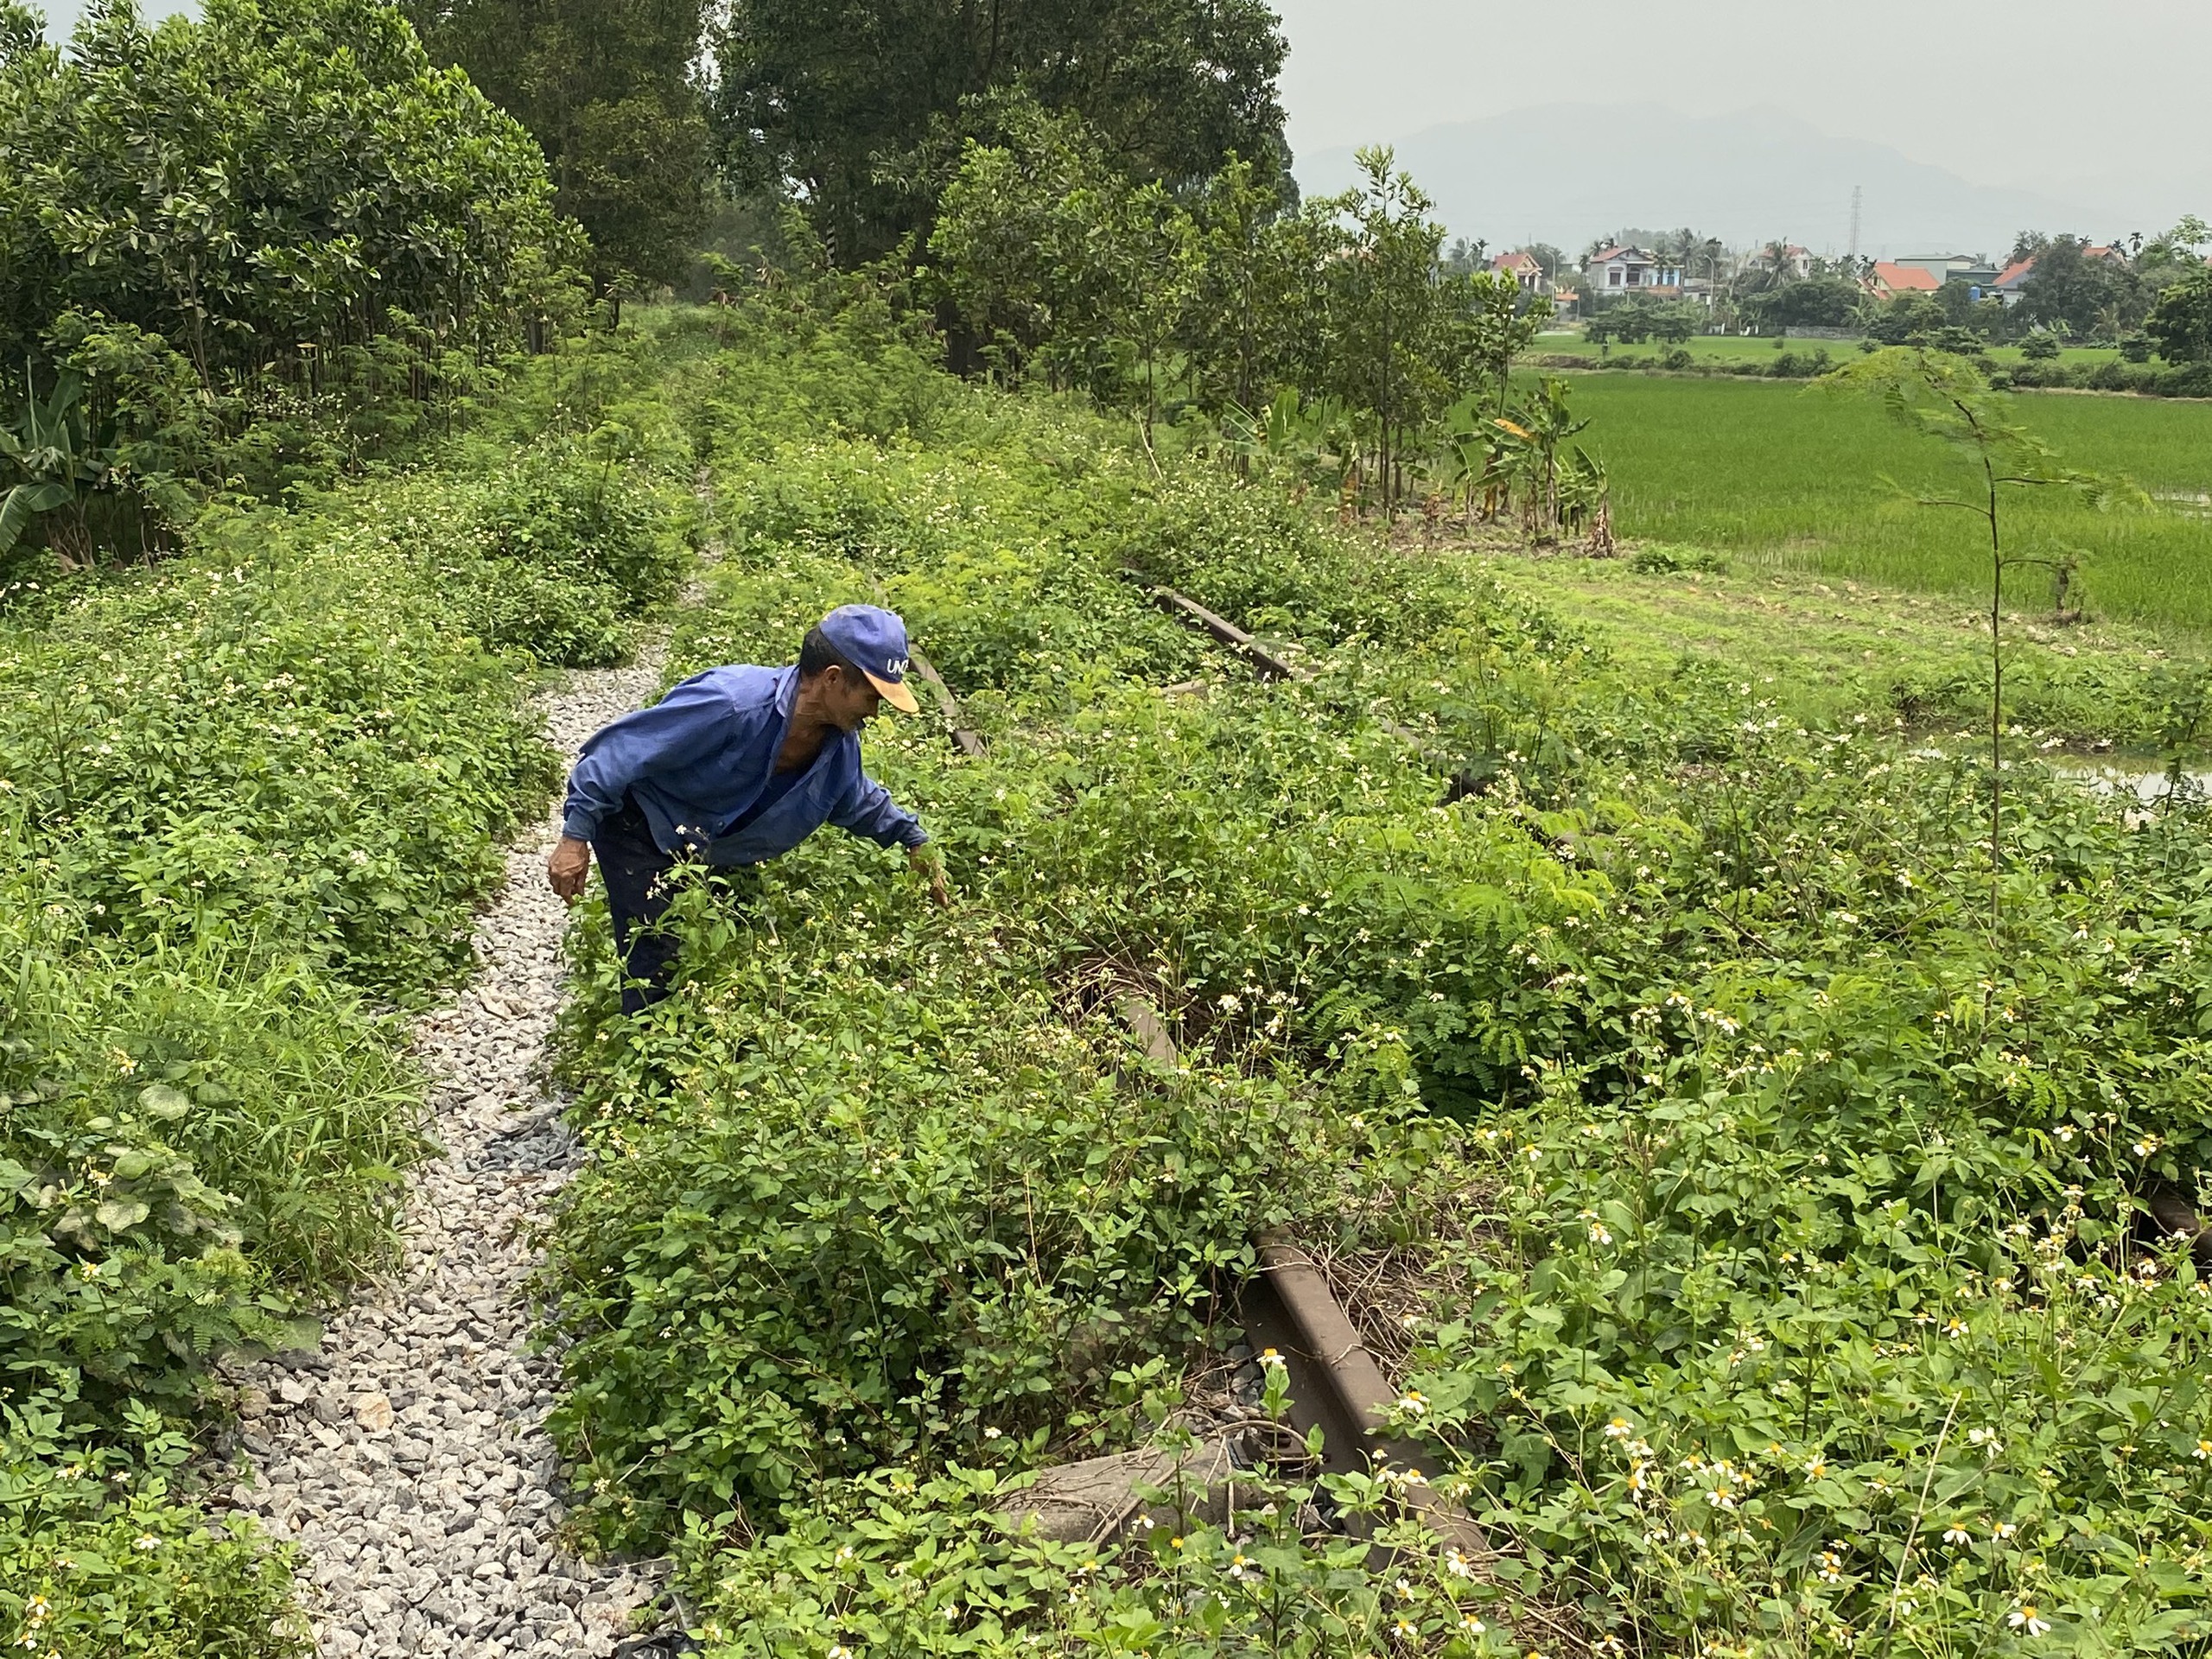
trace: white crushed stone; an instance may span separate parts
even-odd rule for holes
[[[303,1598],[325,1659],[414,1659],[414,1656],[564,1659],[610,1654],[658,1582],[654,1564],[582,1563],[557,1547],[563,1512],[556,1456],[542,1425],[558,1382],[555,1361],[530,1352],[524,1286],[536,1262],[529,1227],[582,1158],[543,1083],[543,1053],[560,995],[564,908],[546,886],[543,861],[558,826],[552,816],[510,850],[505,885],[476,929],[480,973],[467,989],[417,1021],[414,1043],[434,1081],[435,1135],[446,1153],[416,1173],[403,1267],[329,1322],[321,1350],[240,1370],[244,1445],[257,1478],[231,1489],[230,1501],[303,1549]],[[542,704],[552,741],[570,756],[594,730],[654,696],[659,669],[652,658],[630,669],[575,673]]]

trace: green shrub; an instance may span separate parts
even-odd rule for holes
[[[1109,558],[1112,523],[1127,507],[1135,480],[1125,463],[1072,464],[1058,452],[1083,436],[1043,417],[1019,425],[1008,422],[988,453],[929,454],[838,442],[787,447],[764,463],[726,469],[730,550],[709,581],[715,603],[679,624],[674,655],[690,667],[732,658],[788,661],[805,628],[834,605],[861,600],[899,608],[929,659],[963,693],[999,690],[1061,698],[1060,685],[1107,674],[1179,678],[1195,671],[1205,653],[1185,630],[1161,615]]]
[[[185,1441],[162,1430],[206,1402],[209,1363],[226,1353],[313,1343],[311,1310],[392,1255],[404,1172],[423,1154],[422,1090],[397,1017],[367,1002],[415,1004],[468,963],[471,912],[504,868],[498,843],[558,776],[523,696],[546,658],[615,655],[628,617],[668,587],[683,518],[651,469],[600,474],[599,506],[558,480],[499,524],[596,534],[545,561],[499,556],[484,505],[496,489],[472,474],[441,469],[308,498],[297,510],[204,513],[184,556],[149,571],[35,590],[0,625],[0,1622],[69,1654],[294,1656],[306,1648],[290,1615],[291,1565],[246,1529],[207,1522],[192,1503]]]
[[[404,1169],[421,1156],[419,1082],[394,1051],[394,1033],[308,963],[257,960],[249,944],[204,938],[137,954],[83,934],[80,906],[18,874],[9,880],[0,938],[10,964],[0,1033],[0,1405],[48,1397],[112,1413],[130,1399],[188,1408],[210,1358],[245,1344],[283,1348],[308,1343],[293,1313],[389,1259]]]
[[[1420,640],[1453,620],[1456,610],[1433,569],[1416,563],[1418,556],[1362,557],[1347,538],[1329,534],[1309,509],[1274,489],[1246,486],[1212,467],[1192,463],[1138,498],[1115,547],[1118,559],[1146,579],[1184,592],[1249,630],[1330,643],[1356,633],[1382,644],[1404,645]]]
[[[898,1468],[827,1488],[817,1510],[696,1576],[701,1630],[713,1659],[776,1659],[827,1652],[911,1653],[940,1648],[996,1659],[1046,1651],[1071,1656],[1141,1652],[1168,1659],[1259,1652],[1301,1656],[1372,1653],[1426,1639],[1459,1658],[1513,1653],[1510,1628],[1491,1630],[1501,1591],[1462,1555],[1389,1515],[1389,1483],[1359,1474],[1295,1484],[1248,1472],[1235,1484],[1240,1510],[1227,1525],[1186,1516],[1114,1544],[1060,1543],[1013,1530],[997,1511],[1018,1498],[1022,1482],[989,1469],[957,1468],[931,1478]],[[1319,1498],[1361,1530],[1357,1538],[1301,1536],[1299,1520]],[[1162,1493],[1166,1511],[1188,1495]]]
[[[2212,823],[2190,803],[2126,813],[2016,755],[2005,773],[2005,858],[1988,868],[1986,762],[1896,731],[1885,707],[1811,729],[1709,657],[1632,674],[1546,614],[1503,600],[1479,558],[1333,531],[1269,484],[1066,456],[1035,407],[968,404],[932,435],[800,442],[788,405],[727,411],[737,436],[715,453],[736,542],[677,664],[784,649],[829,601],[896,593],[988,693],[989,753],[957,759],[925,725],[873,731],[869,761],[929,823],[965,906],[937,917],[869,849],[827,836],[769,873],[740,910],[687,894],[679,992],[643,1021],[616,1016],[601,918],[588,912],[563,1053],[597,1159],[560,1216],[545,1289],[573,1386],[557,1423],[604,1539],[683,1541],[729,1653],[914,1645],[927,1618],[970,1649],[1236,1652],[1272,1641],[1329,1653],[1453,1638],[1450,1610],[1401,1556],[1403,1592],[1350,1543],[1319,1597],[1289,1545],[1259,1573],[1286,1624],[1250,1624],[1211,1531],[1141,1544],[1075,1585],[979,1513],[1008,1469],[1122,1437],[1115,1372],[1204,1332],[1205,1295],[1246,1268],[1250,1227],[1281,1219],[1422,1302],[1409,1328],[1403,1424],[1453,1461],[1513,1553],[1495,1568],[1513,1592],[1574,1607],[1591,1645],[1837,1650],[1893,1615],[1921,1651],[2023,1652],[2048,1621],[2085,1652],[2189,1643],[2212,1417],[2194,1378],[2209,1337],[2187,1254],[2139,1246],[2138,1202],[2160,1187],[2202,1199]],[[1311,679],[1261,687],[1201,640],[1205,697],[1163,695],[1171,657],[1110,642],[1123,564],[1300,645]],[[2185,734],[2202,687],[2091,652],[2023,668],[2017,706]],[[1112,1014],[1131,991],[1164,1011],[1185,1061],[1172,1075],[1139,1060]],[[1981,695],[1975,675],[1896,676],[1897,707],[1950,715]],[[1099,671],[1033,696],[1065,627]],[[865,379],[825,351],[823,379],[850,391]]]
[[[687,1516],[720,1529],[738,1515],[762,1522],[820,1478],[912,1456],[976,1455],[988,1440],[1065,1428],[1074,1408],[1095,1407],[1117,1367],[1198,1336],[1217,1279],[1249,1269],[1254,1230],[1311,1210],[1340,1158],[1349,1132],[1324,1104],[1281,1084],[1219,1071],[1186,1076],[1142,1067],[1109,1020],[1076,1025],[1057,1011],[1041,963],[996,937],[987,915],[944,922],[920,917],[904,887],[867,880],[847,847],[810,847],[776,870],[753,913],[735,921],[702,893],[686,908],[685,989],[646,1022],[625,1020],[598,956],[569,1020],[567,1051],[585,1122],[607,1153],[567,1194],[548,1270],[549,1312],[569,1383],[553,1427],[598,1491],[583,1513],[605,1541],[626,1546],[673,1535]]]
[[[634,630],[629,620],[632,607],[622,590],[576,568],[521,560],[473,561],[457,553],[442,560],[442,571],[454,580],[454,600],[460,623],[493,651],[526,652],[543,664],[565,667],[604,668],[626,661],[633,647]]]
[[[547,441],[514,459],[486,488],[477,534],[492,557],[573,576],[599,594],[613,597],[620,610],[632,613],[671,594],[687,550],[668,494],[636,466],[582,442]]]
[[[21,805],[29,857],[46,861],[101,933],[140,945],[212,932],[327,956],[357,984],[401,994],[441,980],[467,959],[468,909],[498,874],[497,840],[553,783],[553,758],[532,740],[518,665],[489,656],[464,634],[434,572],[403,550],[410,523],[346,531],[319,517],[264,513],[208,527],[202,555],[102,592],[35,635],[0,636],[0,778]]]
[[[129,1442],[83,1441],[67,1433],[58,1413],[10,1408],[0,1414],[0,1626],[11,1647],[34,1656],[99,1654],[104,1659],[302,1659],[313,1648],[294,1605],[293,1560],[289,1549],[270,1547],[249,1518],[211,1522],[170,1495],[195,1448],[148,1409],[134,1411]]]

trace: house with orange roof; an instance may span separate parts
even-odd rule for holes
[[[2032,275],[2037,262],[2033,256],[2011,263],[1985,290],[1999,297],[2009,306],[2018,303],[2025,283]]]
[[[1497,255],[1491,261],[1491,270],[1512,276],[1523,293],[1534,296],[1548,291],[1549,284],[1540,263],[1531,255],[1524,251],[1516,251]]]
[[[2037,261],[2033,255],[2011,264],[1983,291],[2001,297],[2008,306],[2019,303],[2025,283],[2033,274]],[[2123,265],[2126,264],[2126,254],[2116,245],[2084,245],[2081,250],[2083,259],[2111,261]]]
[[[1943,284],[1933,273],[1923,266],[1878,262],[1861,283],[1868,292],[1885,300],[1893,299],[1906,292],[1937,293]]]

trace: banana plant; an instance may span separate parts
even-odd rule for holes
[[[82,380],[73,372],[60,373],[48,397],[41,404],[27,362],[22,406],[13,423],[0,425],[0,463],[16,476],[0,499],[0,555],[11,550],[37,517],[70,508],[77,547],[57,543],[55,550],[67,563],[89,563],[92,550],[84,532],[84,499],[106,481],[111,464],[94,444],[81,408]]]
[[[1564,379],[1548,378],[1542,382],[1535,397],[1517,411],[1513,429],[1522,439],[1524,458],[1533,486],[1526,507],[1531,537],[1540,539],[1555,536],[1560,526],[1560,454],[1567,441],[1590,425],[1588,418],[1575,419],[1568,407],[1568,388]]]
[[[1471,526],[1479,498],[1483,518],[1493,519],[1510,504],[1516,455],[1528,435],[1512,422],[1489,415],[1482,393],[1466,395],[1446,410],[1443,419],[1444,448],[1440,458],[1440,475],[1451,499],[1460,507],[1465,521]]]
[[[1268,459],[1325,478],[1332,487],[1341,488],[1357,461],[1360,446],[1353,415],[1338,397],[1303,398],[1295,388],[1287,388],[1256,412],[1232,403],[1225,423],[1226,448],[1242,460]]]

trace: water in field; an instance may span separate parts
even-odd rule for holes
[[[2070,778],[2098,794],[2117,798],[2133,795],[2143,806],[2165,805],[2176,795],[2174,776],[2162,765],[2145,771],[2148,757],[2119,757],[2096,764],[2070,764],[2052,768],[2061,776]],[[2183,800],[2203,800],[2212,796],[2212,772],[2184,770],[2180,775],[2178,791]]]

